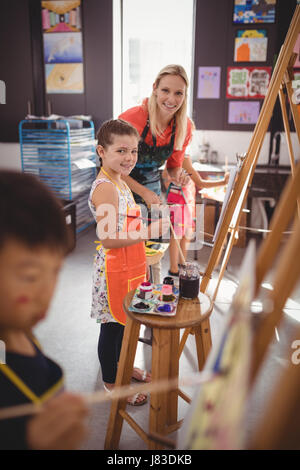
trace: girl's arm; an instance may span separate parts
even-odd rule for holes
[[[147,206],[151,206],[153,204],[161,204],[162,201],[156,193],[150,190],[146,187],[139,183],[133,178],[129,176],[122,176],[122,178],[127,184],[131,190],[133,192],[137,194],[144,199],[145,202]]]
[[[118,220],[119,202],[118,193],[115,187],[110,183],[102,183],[100,188],[100,185],[95,190],[92,197],[92,201],[96,208],[97,224],[97,234],[102,243],[104,248],[119,248],[129,246],[149,239],[150,237],[151,230],[159,236],[167,231],[169,227],[169,221],[165,219],[158,220],[146,227],[140,222],[141,228],[131,232],[117,231]],[[126,222],[126,217],[123,218]],[[132,223],[135,223],[134,218]]]
[[[227,173],[226,171],[224,178],[223,178],[219,180],[210,180],[202,179],[196,170],[193,168],[191,160],[189,156],[186,156],[183,162],[183,167],[187,172],[190,176],[190,177],[198,188],[200,189],[213,187],[222,186],[228,183],[229,175],[228,171]]]

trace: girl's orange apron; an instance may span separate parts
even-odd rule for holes
[[[126,314],[123,308],[123,299],[130,290],[135,289],[146,279],[146,262],[145,245],[143,241],[130,246],[120,248],[104,249],[105,255],[105,267],[107,290],[108,303],[110,308],[110,312],[116,321],[124,325],[126,322]],[[127,232],[140,229],[140,221],[136,218],[141,216],[140,206],[137,205],[133,208],[129,208],[127,204],[127,213],[125,222],[122,230]],[[119,188],[122,194],[124,192]]]

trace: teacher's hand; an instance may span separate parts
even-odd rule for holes
[[[178,167],[176,168],[168,169],[169,175],[171,178],[171,180],[175,185],[180,186],[185,186],[189,183],[190,179],[190,177],[186,170],[180,167]]]

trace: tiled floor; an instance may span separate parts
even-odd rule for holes
[[[68,257],[62,270],[57,288],[47,319],[37,327],[36,332],[46,352],[64,367],[67,389],[81,393],[89,393],[102,388],[102,381],[97,354],[99,327],[89,316],[90,306],[93,256],[95,252],[95,232],[92,226],[78,237],[76,249]],[[299,327],[300,315],[300,286],[286,304],[284,320],[277,333],[278,337],[272,343],[265,365],[248,403],[249,410],[244,425],[250,433],[263,411],[272,390],[273,385],[283,367],[289,362],[291,353],[291,339]],[[234,247],[231,257],[217,296],[211,319],[211,326],[213,345],[218,336],[231,303],[232,297],[238,285],[237,272],[244,254],[244,249]],[[82,447],[84,449],[103,449],[110,404],[92,405],[88,423],[89,435]],[[180,364],[180,375],[186,374],[197,370],[194,337],[189,336]],[[125,422],[120,443],[120,449],[146,449],[146,445]],[[139,343],[135,365],[149,368],[151,360],[151,347]],[[143,428],[147,429],[149,403],[141,407],[130,407],[130,413]],[[211,248],[205,247],[199,252],[198,261],[205,268]],[[179,398],[179,418],[184,418],[188,405]],[[162,261],[162,276],[166,275],[168,268],[168,252]],[[212,291],[216,281],[217,270],[207,290],[208,295]],[[194,389],[183,389],[192,395]],[[266,282],[270,280],[269,275]]]

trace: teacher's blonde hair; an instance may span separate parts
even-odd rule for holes
[[[187,90],[189,85],[189,81],[185,70],[182,66],[174,64],[166,66],[160,71],[155,80],[154,85],[156,87],[158,86],[160,81],[164,76],[169,75],[173,75],[180,76],[184,81],[186,85],[185,94],[184,100],[179,110],[175,113],[176,121],[176,129],[175,150],[181,150],[185,139],[187,128]],[[153,90],[151,95],[148,101],[148,107],[150,122],[150,126],[152,134],[157,135],[162,131],[158,128],[157,121],[157,108],[156,97]]]

